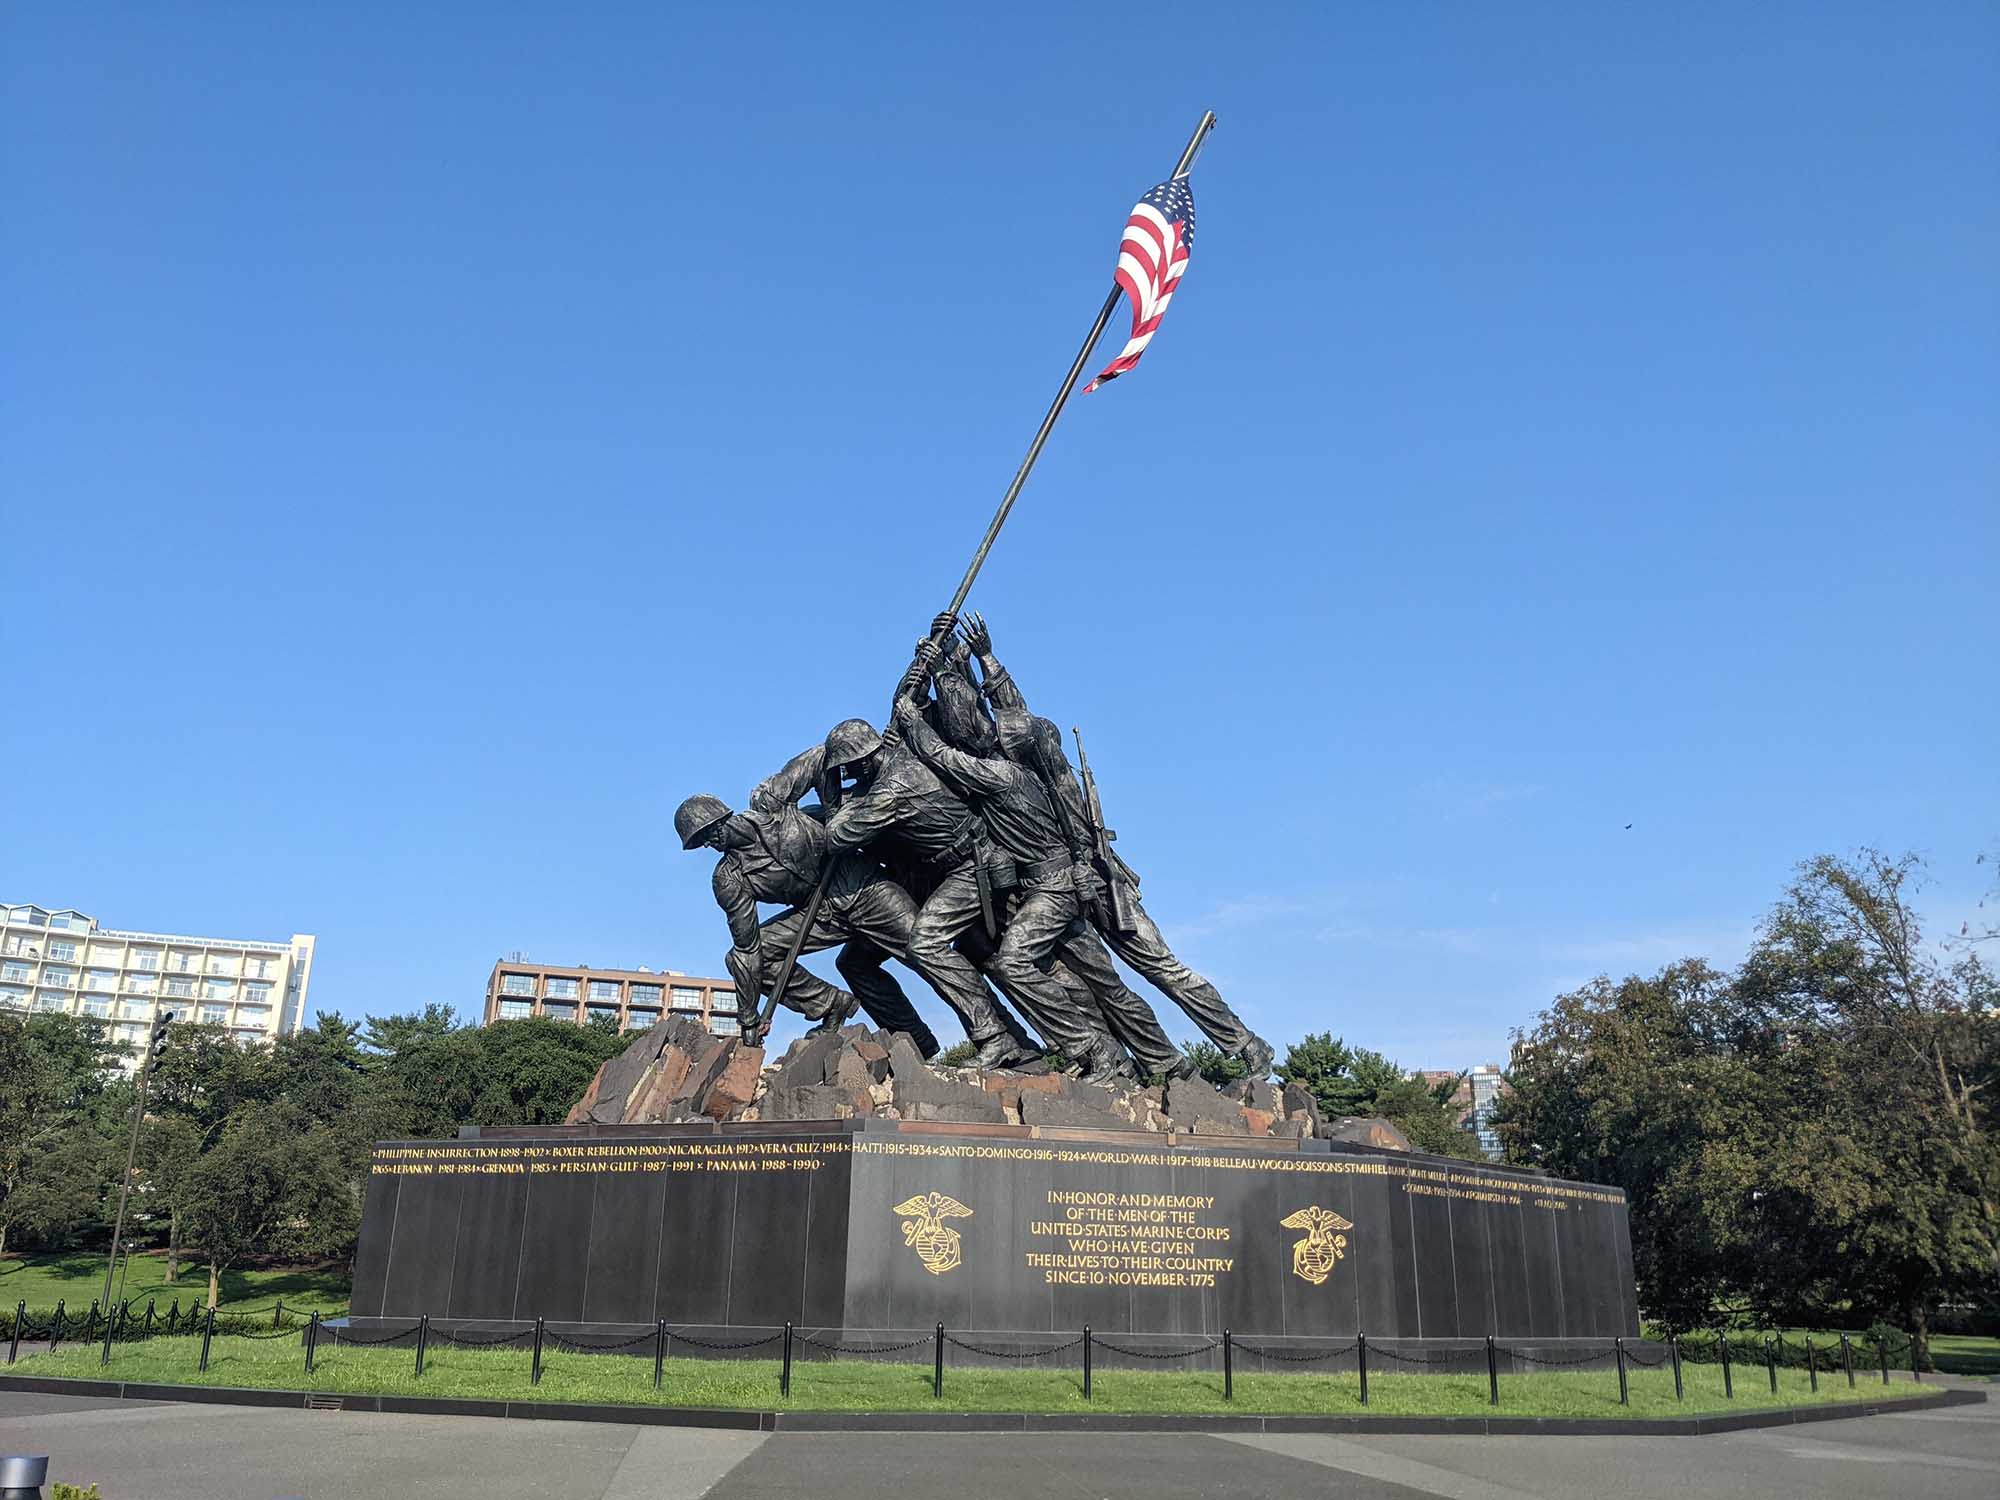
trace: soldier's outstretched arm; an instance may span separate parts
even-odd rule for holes
[[[796,805],[807,792],[815,789],[823,768],[825,751],[823,743],[814,745],[796,755],[779,770],[758,784],[749,797],[749,805],[752,810],[763,812],[775,812],[784,807]]]
[[[947,745],[925,721],[913,699],[899,695],[896,704],[896,721],[914,752],[931,767],[961,790],[977,795],[989,795],[1003,790],[1012,784],[1012,768],[1007,762],[991,760],[971,755]]]
[[[1025,699],[1006,668],[994,657],[990,630],[980,613],[972,612],[967,615],[963,629],[965,641],[979,661],[983,680],[980,689],[995,710],[1017,709],[1027,712]]]

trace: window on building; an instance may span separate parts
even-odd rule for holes
[[[498,1019],[507,1020],[525,1019],[533,1015],[533,1003],[528,1000],[502,1000],[498,1007]]]
[[[46,915],[31,908],[24,911],[18,910],[13,914],[13,920],[26,922],[31,925],[40,926],[46,925]]]
[[[501,992],[506,995],[532,996],[534,992],[532,976],[525,974],[516,974],[511,973],[502,975]]]
[[[160,965],[160,953],[155,950],[139,950],[132,954],[129,961],[131,966],[147,971],[157,971]]]
[[[573,1022],[576,1018],[576,1005],[572,1002],[551,1001],[544,1004],[543,1013],[550,1017]]]
[[[618,1019],[618,1010],[615,1005],[589,1004],[586,1008],[586,1020],[590,1022],[604,1021],[615,1025]]]
[[[48,955],[51,959],[63,961],[75,961],[78,957],[78,944],[71,940],[51,939],[48,945]]]
[[[266,978],[270,976],[271,959],[258,957],[249,960],[249,967],[251,976],[257,978]]]
[[[672,1009],[681,1012],[698,1014],[702,1008],[702,992],[697,988],[674,986],[669,990]]]
[[[36,1009],[45,1012],[60,1012],[67,1009],[69,997],[60,992],[41,990],[36,993]]]
[[[51,914],[48,920],[48,925],[52,928],[67,929],[72,925],[71,914],[66,913]]]
[[[245,984],[243,998],[246,1002],[256,1004],[270,1004],[273,990],[272,985],[249,982]]]
[[[158,981],[153,975],[127,975],[124,980],[124,987],[128,992],[140,994],[152,994],[157,991]]]
[[[154,1008],[150,1002],[126,999],[120,1003],[119,1014],[125,1017],[142,1019],[150,1016]]]
[[[233,980],[212,978],[205,981],[205,999],[226,1001],[234,998],[235,986]]]
[[[661,1013],[657,1007],[641,1007],[635,1006],[628,1009],[627,1029],[638,1030],[649,1029],[658,1022]]]
[[[563,999],[575,999],[578,994],[578,981],[572,978],[548,978],[545,983],[545,994],[548,998]]]
[[[116,988],[117,975],[113,972],[106,970],[91,970],[86,977],[86,989],[109,992]]]
[[[15,1009],[26,1009],[30,1003],[30,992],[24,987],[0,986],[0,1007]]]
[[[737,1011],[735,991],[718,989],[712,992],[711,999],[712,1008],[715,1012],[733,1014]]]
[[[207,973],[212,974],[233,974],[235,970],[235,963],[233,959],[211,956],[207,963]]]
[[[172,978],[167,978],[165,988],[165,993],[170,996],[186,998],[192,998],[195,993],[195,983],[192,979]]]
[[[190,952],[176,952],[173,956],[173,966],[176,971],[184,973],[197,972],[197,955]]]
[[[635,1005],[660,1005],[663,991],[660,985],[635,983],[630,986],[630,1002]]]
[[[620,999],[620,987],[617,981],[591,980],[588,987],[588,995],[590,999],[616,1001]]]
[[[7,980],[24,981],[30,979],[32,972],[31,966],[24,962],[10,961],[0,965],[0,977]]]
[[[109,1018],[111,1011],[110,999],[87,995],[82,1004],[82,1013],[91,1017],[102,1019]]]
[[[739,1034],[740,1028],[736,1016],[715,1014],[709,1018],[709,1028],[715,1036],[734,1036]]]
[[[199,1007],[199,1020],[205,1024],[226,1024],[228,1020],[228,1007],[224,1005],[205,1004]]]
[[[64,969],[48,968],[43,971],[42,982],[49,985],[64,987],[73,987],[75,978],[74,971]]]

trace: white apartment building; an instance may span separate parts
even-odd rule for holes
[[[242,1043],[270,1041],[298,1030],[304,1016],[316,940],[311,934],[294,934],[287,943],[107,929],[76,910],[0,904],[0,1009],[76,1014],[104,1021],[114,1038],[134,1047],[127,1067],[135,1066],[157,1013],[170,1010],[183,1020],[224,1025]]]

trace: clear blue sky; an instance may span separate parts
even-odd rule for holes
[[[1422,1066],[1487,1060],[1560,987],[1695,952],[1730,960],[1800,858],[1869,843],[1930,856],[1933,911],[1953,927],[1983,885],[1973,857],[2000,840],[2000,608],[2000,14],[1989,5],[1125,7],[147,6],[32,3],[0,16],[0,624],[12,701],[0,721],[0,899],[77,906],[116,926],[322,938],[317,1001],[352,1016],[447,1000],[471,1015],[498,954],[717,973],[726,939],[703,858],[678,851],[670,812],[696,789],[734,796],[846,714],[878,716],[913,639],[949,591],[1106,286],[1122,216],[1210,106],[1222,120],[1196,174],[1201,236],[1182,294],[1139,372],[1071,408],[975,595],[1037,709],[1084,726],[1114,822],[1168,933],[1274,1041],[1326,1027]]]

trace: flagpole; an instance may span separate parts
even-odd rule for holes
[[[945,611],[954,616],[961,610],[990,552],[1094,350],[1118,306],[1123,291],[1115,281],[996,510]],[[766,1032],[816,919],[823,899],[827,876],[823,873],[803,910],[800,925],[789,946],[769,996],[758,1006],[756,1027],[757,1041]],[[1213,111],[1206,111],[1179,158],[1171,178],[1186,177],[1217,121]],[[933,644],[942,648],[950,627],[930,637]],[[739,995],[739,1016],[743,1000]]]

